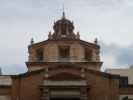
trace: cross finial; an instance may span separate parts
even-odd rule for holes
[[[63,9],[62,18],[65,18],[65,14],[64,7],[64,3],[63,5]]]

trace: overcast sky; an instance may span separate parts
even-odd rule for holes
[[[96,36],[100,42],[101,48],[101,56],[104,63],[104,68],[123,68],[127,67],[132,64],[133,56],[133,0],[0,0],[0,56],[0,66],[5,69],[2,70],[7,71],[14,72],[21,71],[25,71],[25,65],[24,63],[27,59],[28,54],[27,51],[27,47],[30,41],[30,38],[34,38],[35,42],[41,41],[47,39],[48,31],[52,30],[52,26],[54,22],[62,16],[63,6],[64,5],[66,16],[69,19],[74,21],[75,28],[75,32],[80,31],[81,39],[92,42]]]

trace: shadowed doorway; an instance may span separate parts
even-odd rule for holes
[[[74,97],[53,97],[55,98],[50,98],[50,100],[80,100],[80,98]]]
[[[50,95],[50,100],[80,100],[80,93],[79,89],[69,89],[63,90],[65,89],[61,90],[57,89],[56,90],[52,90],[50,93],[51,97]]]

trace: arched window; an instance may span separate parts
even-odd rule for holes
[[[91,60],[92,58],[92,50],[91,50],[87,48],[85,48],[85,60]]]
[[[59,57],[62,58],[69,58],[70,54],[70,47],[68,46],[59,46]]]
[[[37,49],[36,52],[36,57],[37,61],[43,61],[43,49],[41,48],[42,49]]]

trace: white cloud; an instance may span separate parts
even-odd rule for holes
[[[110,68],[126,68],[133,64],[132,60],[133,58],[133,53],[132,55],[133,50],[133,48],[132,50],[133,46],[132,45],[126,46],[122,46],[114,44],[111,44],[107,45],[106,43],[102,43],[101,41],[102,56],[101,56],[104,63],[103,68],[103,69]]]

